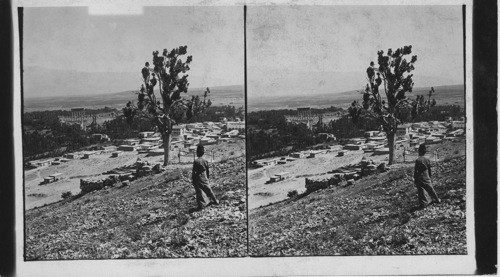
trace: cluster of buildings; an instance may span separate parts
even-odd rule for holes
[[[216,144],[220,141],[226,141],[237,138],[245,139],[245,122],[240,120],[234,121],[208,122],[199,123],[181,124],[173,126],[171,137],[171,149],[175,148],[182,149],[188,152],[194,152],[198,144],[207,145]],[[159,147],[163,145],[161,134],[153,132],[142,132],[138,134],[138,138],[124,140],[118,148],[119,151],[137,151],[140,153],[147,153],[151,155],[162,155],[164,150]]]
[[[300,159],[309,158],[314,158],[318,155],[336,151],[343,149],[341,145],[326,145],[322,148],[324,149],[309,150],[294,152],[287,156],[270,158],[265,159],[261,159],[253,161],[251,165],[258,168],[260,167],[271,166],[282,164],[286,164],[290,162],[293,162]]]
[[[235,121],[208,122],[174,125],[171,137],[171,149],[176,148],[185,152],[194,152],[198,144],[206,145],[215,144],[221,141],[227,141],[235,139],[245,139],[245,122],[238,119]],[[95,154],[111,153],[111,157],[117,157],[123,152],[136,151],[139,153],[145,153],[151,156],[158,155],[163,155],[164,151],[162,138],[160,134],[155,132],[140,132],[137,138],[126,139],[122,140],[118,146],[101,146],[93,151],[83,151],[68,153],[61,157],[49,159],[31,161],[27,163],[27,166],[33,168],[44,167],[52,165],[59,165],[70,160],[77,159],[86,159]],[[92,134],[91,136],[103,141],[109,141],[109,137],[104,134]]]
[[[389,152],[387,136],[385,132],[379,131],[366,131],[363,137],[352,138],[344,145],[324,145],[324,149],[313,150],[309,150],[292,153],[288,156],[256,160],[252,162],[252,167],[257,167],[272,166],[292,162],[298,159],[307,158],[314,158],[319,154],[324,154],[330,152],[338,152],[338,156],[343,156],[348,151],[357,151],[362,150],[367,153],[372,152],[375,154],[388,154]],[[465,135],[465,120],[462,118],[459,120],[421,122],[406,124],[398,126],[396,134],[396,145],[406,145],[417,148],[421,143],[432,144],[440,143],[445,140],[454,140],[458,137]]]
[[[67,162],[71,160],[80,159],[87,159],[96,154],[116,152],[116,146],[108,146],[106,147],[99,147],[99,149],[94,151],[81,151],[64,154],[62,157],[50,158],[51,159],[36,160],[27,162],[27,165],[32,168],[47,167],[53,165],[59,165]]]
[[[461,120],[419,122],[415,123],[403,124],[397,127],[396,134],[396,145],[406,144],[410,147],[418,147],[421,143],[432,144],[440,143],[444,140],[453,140],[457,137],[465,135],[465,121],[463,117]],[[386,147],[388,142],[385,132],[375,131],[368,131],[364,133],[364,137],[350,139],[348,144],[344,145],[344,149],[349,150],[364,150],[364,152],[373,152],[376,154],[386,154],[390,150]]]

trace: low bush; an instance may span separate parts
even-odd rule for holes
[[[65,192],[64,191],[61,195],[62,198],[65,199],[71,198],[73,196],[71,192],[69,191]]]
[[[288,197],[291,198],[296,197],[298,194],[297,190],[291,190],[293,191],[289,191],[287,194]]]

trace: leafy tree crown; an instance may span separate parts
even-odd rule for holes
[[[187,93],[189,85],[187,72],[190,70],[190,65],[192,61],[192,56],[188,56],[185,60],[181,59],[187,54],[187,46],[180,46],[169,51],[165,48],[160,56],[160,51],[153,51],[152,67],[147,61],[141,71],[143,83],[140,89],[137,93],[137,105],[129,101],[123,111],[126,118],[130,124],[135,116],[151,118],[161,133],[169,133],[173,124],[176,124],[185,119],[189,119],[195,115],[202,112],[211,105],[211,101],[206,99],[210,91],[207,87],[202,98],[197,95],[187,98],[182,97],[182,93]]]

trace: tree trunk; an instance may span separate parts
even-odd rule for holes
[[[164,135],[163,133],[163,138],[164,156],[164,166],[167,166],[169,161],[170,145],[171,141],[171,137],[170,133],[165,133]]]
[[[394,157],[395,139],[395,133],[387,133],[388,144],[389,152],[389,165],[392,165],[394,161]]]

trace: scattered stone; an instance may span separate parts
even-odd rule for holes
[[[120,187],[125,187],[130,185],[130,181],[126,180],[124,182],[123,180]]]

